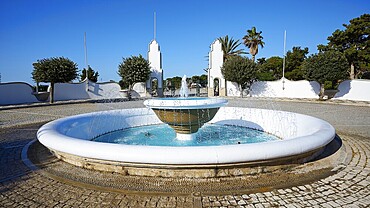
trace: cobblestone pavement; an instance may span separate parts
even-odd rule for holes
[[[359,138],[349,141],[344,137],[343,139],[351,148],[353,152],[353,157],[349,164],[345,169],[334,175],[310,184],[282,189],[278,189],[270,192],[266,192],[238,195],[216,196],[202,196],[202,203],[204,207],[240,206],[249,207],[368,207],[370,204],[370,179],[369,175],[370,171],[370,165],[369,161],[370,145],[369,138]]]
[[[39,170],[31,170],[22,162],[22,150],[25,145],[35,138],[35,133],[41,124],[54,119],[79,113],[120,108],[142,107],[142,101],[119,103],[92,104],[88,103],[0,110],[0,207],[370,207],[370,176],[370,107],[365,106],[312,103],[307,102],[256,100],[242,100],[236,99],[230,101],[229,105],[235,106],[269,108],[281,110],[287,110],[312,115],[329,121],[337,130],[338,134],[345,144],[351,149],[352,155],[348,165],[337,173],[328,177],[308,184],[286,188],[253,192],[233,194],[218,194],[206,195],[201,193],[185,194],[152,193],[118,192],[109,191],[95,187],[70,184],[60,179],[56,179]]]

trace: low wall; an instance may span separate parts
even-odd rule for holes
[[[97,83],[89,81],[87,86],[85,81],[78,83],[55,83],[54,88],[54,100],[57,101],[73,100],[96,99],[110,99],[125,98],[124,94],[121,90],[120,85],[114,82]],[[27,83],[21,82],[12,82],[8,83],[0,83],[0,105],[11,105],[16,104],[35,103],[40,102],[33,93],[33,89],[31,85]],[[144,96],[138,94],[133,97],[139,97]]]
[[[87,86],[86,81],[79,83],[56,83],[54,91],[54,101],[72,100],[95,99],[108,99],[123,98],[123,93],[120,92],[120,85],[114,82],[99,83],[95,83],[91,81],[88,82],[88,90],[86,90]]]
[[[31,93],[33,93],[33,89],[31,85],[27,83],[21,82],[12,82],[8,83],[0,83],[0,105],[8,105],[19,104],[32,103],[39,102],[36,97]]]
[[[283,91],[283,80],[264,82],[254,82],[251,88],[251,97],[302,98],[311,98],[315,99],[319,97],[320,85],[316,82],[311,82],[304,80],[296,81],[285,80]],[[86,91],[86,82],[78,83],[55,83],[54,95],[55,101],[90,99],[108,99],[123,98],[124,94],[122,93],[118,84],[113,82],[101,83],[96,83],[89,81],[88,91]],[[39,102],[33,94],[33,90],[30,84],[22,82],[11,82],[9,83],[0,83],[0,105],[7,105],[31,103],[35,103]],[[341,83],[338,88],[339,92],[335,95],[333,99],[365,101],[370,101],[370,80],[346,80]],[[236,85],[228,81],[228,96],[240,96],[240,93]],[[140,93],[134,94],[138,97],[146,96],[141,86],[137,86]]]
[[[80,83],[55,83],[54,88],[54,100],[56,101],[71,100],[88,99],[90,98],[88,93],[86,89],[86,83],[84,82]]]
[[[131,96],[134,97],[146,97],[147,95],[146,84],[143,82],[138,83],[134,84],[133,88],[133,92],[131,92]]]
[[[123,98],[124,96],[120,88],[119,84],[113,82],[101,83],[96,83],[89,81],[87,91],[86,81],[79,83],[56,83],[54,89],[54,100],[57,101],[73,100],[96,99],[110,99]],[[21,82],[12,82],[8,83],[0,83],[0,105],[9,105],[31,103],[35,103],[40,102],[33,93],[33,89],[31,85],[27,83]]]
[[[344,100],[349,100],[366,101],[370,101],[370,80],[345,80],[338,86],[338,90],[339,90],[336,94],[333,99]]]
[[[315,98],[313,99],[319,98],[320,86],[318,82],[302,80],[298,81],[291,81],[284,78],[284,85],[283,84],[283,79],[275,81],[260,81],[252,83],[250,95],[253,97],[260,97],[283,98]],[[227,82],[228,92],[228,96],[240,96],[240,92],[237,85],[235,83]]]
[[[293,98],[319,98],[320,84],[315,81],[299,80],[301,81],[292,81],[285,79],[279,79],[281,80],[265,82],[263,81],[259,82],[255,82],[252,86],[251,91],[252,97],[260,97]],[[283,83],[284,80],[284,85]]]

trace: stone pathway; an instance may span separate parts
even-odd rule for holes
[[[231,206],[258,207],[368,207],[370,204],[370,163],[369,159],[370,155],[370,142],[368,138],[358,138],[349,140],[342,138],[350,147],[353,153],[353,157],[348,166],[343,170],[336,174],[311,184],[283,189],[279,189],[269,192],[256,193],[239,195],[215,196],[202,196],[202,203],[204,207],[226,207]]]
[[[370,180],[369,176],[370,170],[370,137],[368,133],[370,117],[370,108],[347,106],[349,112],[356,111],[364,116],[361,117],[363,126],[354,125],[355,132],[360,132],[357,134],[338,133],[342,140],[352,151],[352,157],[348,165],[336,174],[326,178],[309,184],[264,192],[263,190],[254,193],[224,194],[205,195],[201,193],[195,193],[188,195],[180,195],[164,193],[139,193],[120,191],[109,191],[86,185],[74,184],[55,178],[40,170],[31,170],[22,162],[22,150],[25,145],[35,138],[34,134],[37,130],[39,125],[23,125],[27,123],[44,122],[53,119],[82,112],[86,112],[124,107],[141,107],[141,102],[134,103],[105,105],[97,107],[92,104],[87,104],[52,106],[48,106],[41,108],[33,108],[17,109],[0,111],[0,120],[3,125],[0,129],[0,207],[370,207]],[[330,123],[340,121],[338,125],[352,130],[351,124],[356,118],[348,118],[346,113],[339,111],[332,120],[328,119]],[[298,104],[278,103],[282,109],[288,108],[293,111],[310,108],[312,104],[303,102]],[[316,110],[327,109],[328,105],[315,105]],[[3,119],[9,116],[14,119]],[[300,106],[294,109],[295,105]],[[6,126],[3,121],[7,121]]]

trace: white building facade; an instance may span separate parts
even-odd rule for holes
[[[226,81],[223,76],[221,72],[221,68],[223,64],[223,54],[221,42],[219,40],[215,40],[211,45],[211,49],[209,53],[209,57],[208,78],[208,96],[212,97],[215,96],[226,96]]]
[[[154,38],[149,45],[148,56],[148,61],[150,62],[151,72],[150,76],[146,83],[147,92],[152,92],[155,90],[158,96],[163,96],[163,75],[162,62],[162,58],[160,50],[160,46]],[[156,81],[157,85],[156,89],[154,89],[154,84]]]

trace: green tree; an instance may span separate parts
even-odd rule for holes
[[[272,81],[276,80],[272,72],[266,72],[258,71],[256,76],[257,78],[257,80],[262,81]]]
[[[172,89],[180,89],[181,85],[182,78],[178,76],[170,78],[168,78],[166,79],[168,84],[168,87]]]
[[[338,29],[332,33],[332,35],[327,38],[328,42],[328,45],[318,45],[318,50],[321,51],[334,50],[338,51],[343,52],[347,59],[350,65],[350,77],[352,80],[369,68],[362,68],[360,67],[366,65],[370,63],[370,14],[364,14],[359,17],[350,20],[350,24],[342,24],[346,28],[343,30]]]
[[[361,79],[370,79],[368,78],[370,74],[370,63],[367,63],[361,62],[359,66],[359,70],[357,71],[361,71],[357,73],[357,77]]]
[[[218,39],[221,43],[223,54],[223,61],[225,62],[229,57],[244,54],[246,54],[243,49],[236,49],[242,44],[238,42],[240,41],[238,40],[235,41],[233,38],[229,38],[227,34],[225,37],[219,37]]]
[[[309,52],[308,48],[301,49],[301,47],[293,47],[291,52],[290,49],[287,53],[286,58],[285,76],[287,79],[294,80],[300,80],[304,79],[304,75],[301,68],[303,61],[306,59]]]
[[[266,63],[266,58],[264,57],[257,59],[257,63],[258,65],[262,65],[262,64]]]
[[[370,79],[370,71],[366,71],[368,72],[363,73],[361,79]]]
[[[196,75],[195,75],[191,77],[191,83],[200,83],[200,76]]]
[[[258,54],[258,48],[260,45],[262,49],[263,48],[265,43],[263,41],[263,37],[261,36],[262,32],[263,31],[257,32],[256,33],[256,28],[254,27],[253,26],[251,30],[247,30],[247,35],[246,35],[243,37],[244,43],[250,50],[250,54],[252,55],[252,59],[254,63],[256,54]]]
[[[202,76],[195,75],[191,77],[191,82],[193,83],[197,83],[201,85],[202,87],[206,87],[208,82],[207,78],[208,76],[204,74],[200,75]]]
[[[54,103],[54,83],[62,83],[69,82],[77,78],[78,72],[77,64],[67,58],[61,57],[53,57],[51,58],[42,59],[32,64],[34,69],[32,73],[32,77],[37,83],[42,82],[50,82],[50,103]]]
[[[247,88],[249,90],[252,83],[252,82],[256,80],[256,74],[258,70],[257,64],[253,61],[245,57],[237,56],[233,56],[228,59],[223,65],[221,69],[221,71],[225,79],[229,81],[237,83],[239,87],[240,92],[240,96],[243,97],[243,90]]]
[[[206,87],[208,83],[208,76],[206,74],[202,74],[200,77],[200,83],[202,87]]]
[[[89,65],[88,68],[87,72],[88,76],[88,78],[90,81],[97,82],[98,80],[99,74],[96,70],[96,73]],[[80,81],[82,81],[86,79],[86,69],[84,68],[81,73],[80,76]]]
[[[122,78],[118,83],[123,91],[123,89],[128,89],[129,87],[128,83],[123,81]]]
[[[311,80],[316,81],[321,85],[320,93],[320,99],[322,99],[324,92],[324,87],[325,81],[329,81],[334,82],[348,78],[348,63],[344,55],[337,51],[328,51],[324,52],[321,52],[317,54],[309,56],[303,63],[302,68],[304,72],[304,75],[307,80]]]
[[[128,84],[128,88],[130,93],[134,84],[140,82],[145,82],[147,81],[149,77],[151,72],[150,69],[150,65],[148,61],[141,56],[143,55],[138,55],[140,56],[132,56],[127,58],[123,58],[123,61],[119,64],[118,69],[118,73],[122,78],[122,82]],[[131,98],[129,93],[129,100]]]
[[[274,56],[267,59],[261,64],[257,65],[259,66],[259,71],[257,75],[258,80],[263,81],[271,81],[280,79],[282,76],[282,70],[283,62],[283,58],[276,56]]]

